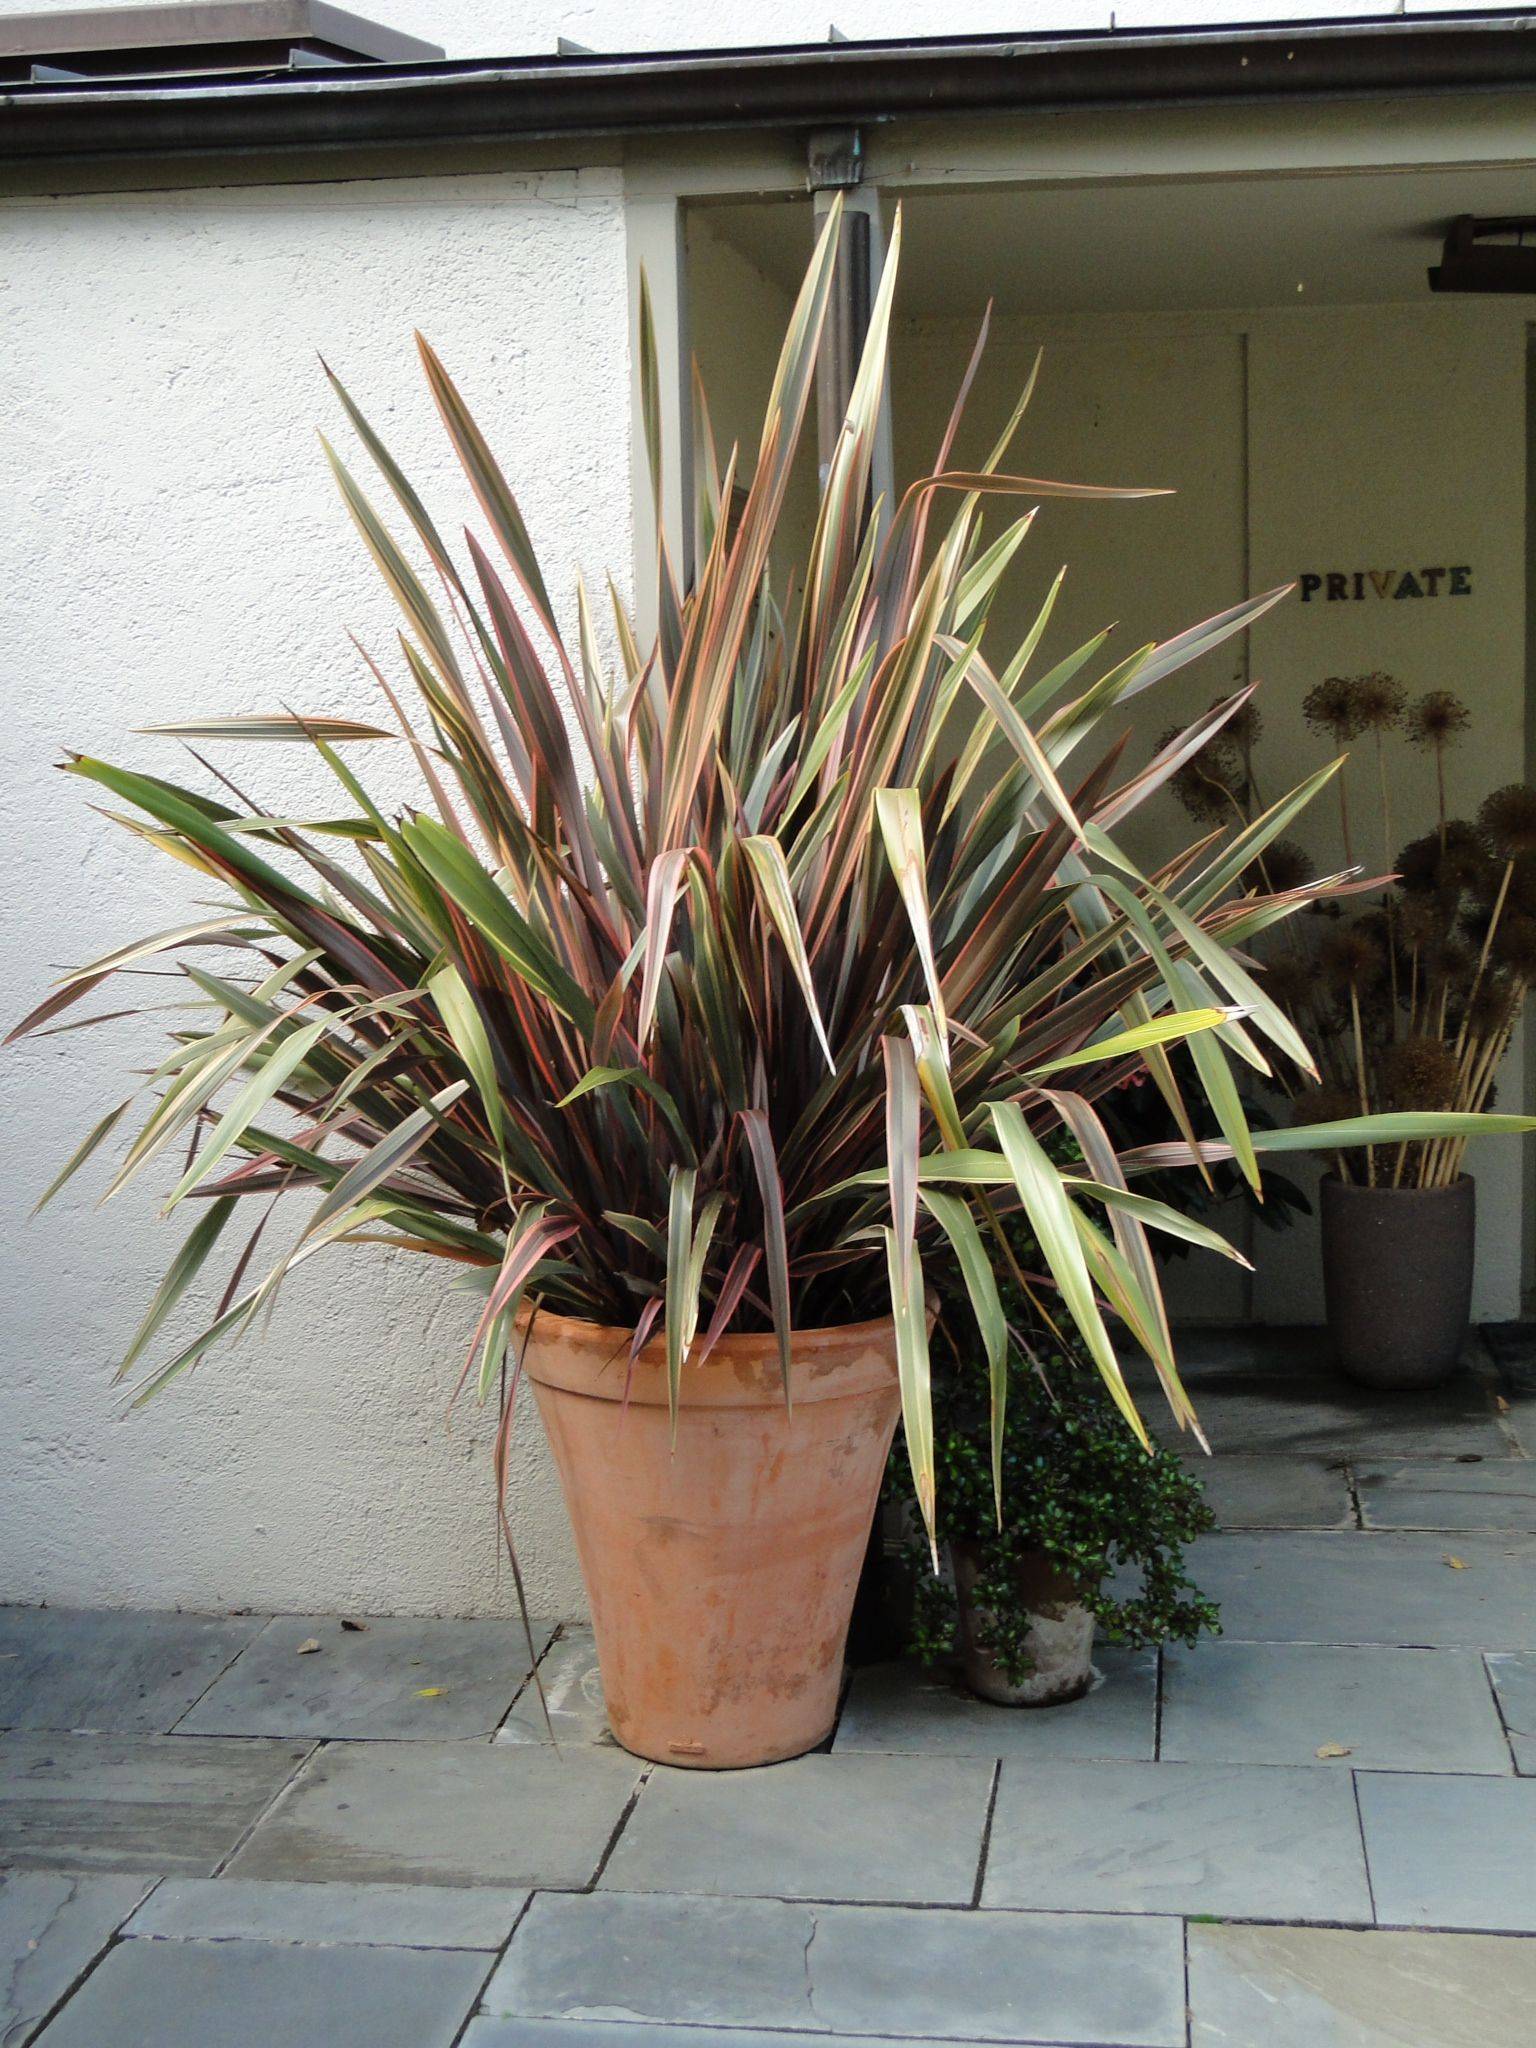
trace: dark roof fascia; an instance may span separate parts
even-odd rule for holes
[[[297,150],[389,144],[442,144],[790,125],[806,127],[920,116],[1505,90],[1536,86],[1536,12],[1503,11],[1203,28],[834,44],[618,56],[592,55],[330,67],[323,70],[162,80],[127,85],[110,80],[17,86],[0,95],[0,161]]]

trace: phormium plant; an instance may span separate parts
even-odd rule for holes
[[[618,673],[609,673],[584,593],[567,640],[513,495],[456,386],[424,343],[426,378],[489,533],[452,546],[353,401],[337,388],[351,426],[411,535],[402,543],[339,457],[331,457],[344,500],[405,619],[383,726],[289,711],[161,727],[186,741],[311,747],[334,776],[345,814],[308,823],[269,814],[218,776],[199,788],[74,752],[63,765],[121,808],[126,829],[221,891],[214,909],[69,972],[17,1030],[38,1031],[114,973],[164,955],[181,961],[189,1010],[157,1067],[84,1138],[59,1181],[141,1111],[110,1188],[188,1152],[165,1205],[198,1216],[126,1350],[132,1370],[241,1213],[258,1220],[229,1267],[214,1317],[137,1383],[143,1400],[253,1323],[296,1265],[333,1245],[385,1239],[470,1276],[484,1303],[463,1375],[490,1394],[525,1303],[664,1338],[672,1397],[727,1326],[774,1330],[791,1396],[794,1329],[894,1312],[915,1493],[931,1526],[935,1480],[922,1257],[939,1244],[966,1275],[990,1380],[994,1474],[1000,1461],[1009,1340],[994,1273],[1002,1215],[1026,1215],[1052,1288],[1132,1429],[1142,1432],[1104,1323],[1107,1303],[1154,1360],[1175,1413],[1189,1423],[1147,1238],[1155,1230],[1225,1249],[1209,1230],[1127,1185],[1144,1166],[1199,1158],[1182,1091],[1207,1101],[1227,1150],[1256,1187],[1259,1153],[1321,1142],[1319,1132],[1248,1131],[1230,1063],[1312,1062],[1295,1026],[1246,970],[1240,949],[1349,877],[1266,891],[1255,863],[1325,778],[1319,775],[1220,844],[1178,848],[1146,875],[1119,849],[1117,827],[1249,701],[1241,690],[1126,775],[1115,730],[1124,703],[1246,627],[1280,591],[1100,668],[1103,634],[1039,669],[1054,590],[1018,646],[992,647],[990,608],[1044,498],[1132,495],[1015,475],[1005,465],[1028,391],[999,443],[972,468],[955,460],[959,407],[931,469],[892,505],[870,503],[870,474],[897,266],[897,230],[807,557],[791,567],[772,555],[828,305],[837,238],[829,218],[795,307],[756,449],[717,459],[701,416],[696,574],[684,588],[663,555],[653,643],[617,609]],[[1187,1140],[1117,1157],[1094,1102],[1145,1064]],[[422,794],[404,813],[386,813],[351,764],[358,746],[410,748]],[[655,351],[641,333],[646,436],[661,481]],[[285,1245],[263,1234],[275,1198],[301,1216]],[[1083,1163],[1058,1168],[1043,1140],[1068,1128]],[[1377,1127],[1380,1139],[1449,1126],[1401,1116]],[[986,502],[1023,508],[992,537],[982,532]],[[500,1477],[516,1372],[506,1375]]]

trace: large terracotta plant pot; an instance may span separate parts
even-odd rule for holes
[[[1337,1359],[1345,1374],[1363,1385],[1385,1391],[1423,1389],[1440,1383],[1454,1371],[1469,1322],[1475,1246],[1475,1183],[1466,1175],[1444,1189],[1361,1187],[1327,1176],[1321,1185],[1321,1216],[1326,1313]]]
[[[1082,1603],[1073,1581],[1053,1566],[1044,1552],[1035,1550],[1020,1558],[1015,1575],[1019,1604],[1029,1616],[1027,1648],[1034,1667],[1020,1683],[1013,1683],[978,1639],[979,1625],[987,1621],[987,1611],[976,1604],[975,1590],[979,1564],[975,1553],[963,1543],[952,1545],[962,1670],[968,1687],[982,1699],[1005,1706],[1044,1707],[1079,1699],[1090,1689],[1093,1677],[1091,1658],[1095,1629],[1095,1618]]]
[[[826,1738],[834,1721],[852,1602],[899,1408],[894,1327],[886,1320],[796,1334],[791,1379],[793,1406],[787,1413],[773,1335],[726,1335],[702,1367],[685,1368],[675,1450],[670,1446],[664,1345],[658,1338],[642,1349],[624,1398],[630,1333],[541,1313],[534,1317],[524,1356],[562,1482],[589,1599],[610,1725],[627,1750],[670,1765],[715,1769],[766,1763],[805,1753]]]

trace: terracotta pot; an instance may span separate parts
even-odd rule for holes
[[[1321,1218],[1326,1314],[1338,1364],[1351,1379],[1378,1390],[1411,1390],[1437,1385],[1454,1372],[1469,1323],[1475,1242],[1475,1183],[1468,1175],[1441,1189],[1363,1187],[1327,1175],[1321,1184]]]
[[[960,1628],[961,1664],[967,1684],[981,1698],[1001,1705],[1039,1707],[1065,1703],[1085,1696],[1093,1681],[1092,1653],[1095,1618],[1080,1601],[1074,1582],[1054,1567],[1041,1550],[1020,1558],[1015,1574],[1020,1602],[1030,1616],[1026,1644],[1034,1668],[1020,1685],[1011,1682],[976,1637],[989,1611],[976,1605],[974,1594],[979,1568],[978,1555],[965,1544],[955,1544],[952,1553]]]
[[[725,1768],[768,1763],[804,1753],[826,1739],[835,1716],[852,1602],[899,1408],[894,1326],[887,1320],[796,1334],[791,1375],[793,1409],[787,1413],[773,1335],[727,1335],[701,1368],[685,1367],[675,1450],[670,1447],[664,1344],[654,1339],[640,1353],[624,1403],[629,1332],[538,1313],[523,1355],[562,1481],[588,1595],[610,1724],[619,1742],[638,1755],[675,1766]]]

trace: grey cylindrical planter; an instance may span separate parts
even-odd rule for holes
[[[1339,1365],[1351,1379],[1378,1390],[1412,1390],[1438,1385],[1454,1371],[1469,1322],[1475,1245],[1475,1185],[1470,1175],[1440,1189],[1349,1186],[1330,1174],[1321,1184],[1321,1220],[1326,1314]]]
[[[1095,1626],[1094,1617],[1080,1602],[1073,1582],[1050,1565],[1043,1552],[1030,1552],[1017,1566],[1019,1596],[1030,1616],[1027,1646],[1034,1668],[1019,1686],[1009,1682],[991,1654],[977,1642],[978,1624],[986,1620],[986,1610],[976,1608],[974,1594],[978,1566],[975,1554],[958,1542],[951,1547],[960,1626],[959,1638],[962,1669],[968,1686],[981,1698],[1001,1705],[1039,1707],[1064,1703],[1084,1696],[1094,1678],[1091,1657]]]

